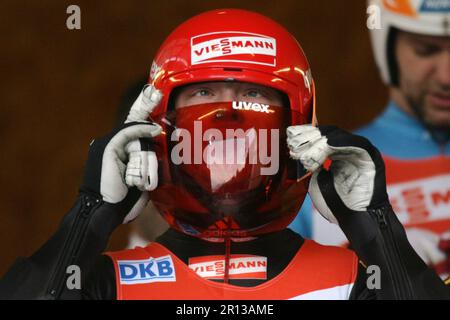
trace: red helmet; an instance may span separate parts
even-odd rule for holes
[[[163,134],[156,142],[156,151],[160,162],[159,187],[150,194],[153,202],[173,228],[192,235],[206,237],[230,235],[235,236],[250,236],[279,230],[286,227],[296,215],[307,193],[308,179],[294,167],[299,165],[286,157],[283,149],[281,153],[284,163],[275,178],[259,179],[260,184],[248,192],[233,192],[237,184],[236,179],[218,194],[201,188],[201,180],[198,176],[205,168],[195,169],[189,166],[191,183],[179,182],[184,179],[179,173],[189,169],[178,170],[169,159],[170,149],[168,120],[166,116],[170,110],[171,96],[175,88],[194,83],[217,81],[232,81],[253,83],[273,88],[286,95],[290,107],[288,119],[282,126],[310,123],[314,123],[315,96],[314,85],[309,65],[301,47],[293,36],[275,21],[257,13],[235,9],[224,9],[205,12],[186,21],[173,31],[164,42],[157,53],[151,68],[149,82],[163,94],[161,102],[151,113],[152,120],[160,123],[164,129]],[[186,127],[186,117],[193,121],[204,118],[206,112],[217,110],[218,105],[202,108],[201,106],[184,108],[176,113],[179,120],[182,114]],[[260,121],[263,127],[273,127],[262,115],[247,117],[247,122]],[[226,207],[230,199],[242,204],[236,212],[216,209]],[[279,115],[284,111],[275,111],[279,119],[285,119],[286,115]],[[282,132],[280,140],[285,138],[285,127]],[[259,201],[262,194],[257,192],[263,192],[265,201]],[[220,105],[222,111],[226,110],[227,105]],[[258,201],[249,201],[249,198],[258,198]]]

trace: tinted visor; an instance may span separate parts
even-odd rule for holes
[[[197,235],[213,234],[231,232],[235,235],[244,236],[261,233],[265,230],[275,231],[287,226],[297,213],[303,201],[307,188],[306,172],[299,162],[290,159],[286,141],[286,129],[289,125],[307,123],[303,116],[287,108],[242,101],[231,101],[190,106],[174,110],[152,119],[163,126],[164,132],[155,148],[160,164],[159,187],[150,195],[153,202],[162,212],[170,224],[187,233]]]

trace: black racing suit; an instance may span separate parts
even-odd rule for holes
[[[116,299],[116,290],[114,269],[111,258],[101,255],[105,248],[111,233],[121,222],[124,217],[119,217],[108,203],[104,203],[98,196],[82,193],[73,208],[64,218],[58,230],[38,251],[28,258],[19,258],[6,274],[0,282],[0,299]],[[378,213],[373,215],[373,220],[383,231],[366,245],[356,250],[359,257],[366,264],[375,264],[380,265],[384,274],[381,289],[369,290],[366,286],[366,273],[364,267],[360,266],[358,275],[351,294],[351,299],[449,299],[449,289],[432,270],[428,268],[416,254],[407,241],[403,229],[393,213],[388,210],[382,214]],[[274,277],[283,271],[303,244],[303,238],[288,229],[261,236],[251,241],[231,243],[231,254],[241,253],[266,256],[268,263],[266,280],[230,280],[230,284],[240,286],[255,286]],[[224,243],[214,243],[182,234],[174,230],[170,229],[156,240],[173,252],[178,257],[187,264],[189,257],[211,255],[222,255],[225,251]],[[70,290],[66,287],[67,266],[76,264],[82,271],[82,288]],[[355,233],[364,232],[364,227],[356,228]]]

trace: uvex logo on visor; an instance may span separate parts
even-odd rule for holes
[[[232,104],[232,108],[238,110],[251,110],[257,112],[270,113],[269,108],[270,106],[266,104],[241,101],[233,101]]]
[[[276,65],[276,39],[263,35],[251,33],[228,31],[230,32],[218,32],[199,35],[191,38],[191,65],[216,62],[238,62],[274,66]]]

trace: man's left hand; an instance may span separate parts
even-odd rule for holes
[[[315,127],[310,125],[300,125],[287,128],[287,140],[291,157],[300,161],[307,170],[313,173],[310,184],[309,193],[316,208],[329,222],[338,223],[340,219],[376,208],[389,205],[388,195],[386,191],[385,172],[384,162],[379,152],[366,138],[349,133],[336,127],[328,126]],[[332,161],[331,165],[328,170],[321,167],[328,158]]]

